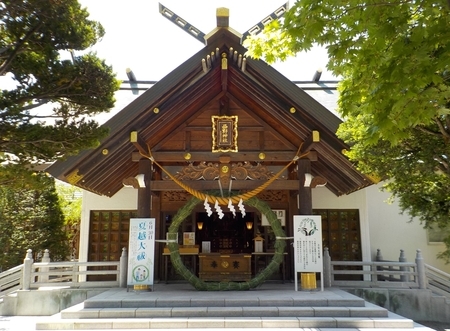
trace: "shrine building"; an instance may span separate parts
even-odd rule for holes
[[[165,240],[173,219],[194,197],[198,200],[179,226],[177,239],[183,264],[197,277],[206,281],[247,281],[266,268],[275,253],[277,236],[260,207],[245,203],[249,198],[266,203],[275,214],[285,234],[286,245],[279,269],[269,277],[274,280],[293,280],[293,248],[288,239],[294,235],[293,215],[320,215],[322,224],[322,246],[328,248],[332,260],[345,261],[373,260],[377,248],[396,251],[391,255],[398,256],[398,249],[410,249],[407,253],[414,257],[416,248],[422,248],[426,258],[435,256],[436,251],[425,252],[422,246],[427,246],[425,237],[410,244],[392,233],[384,233],[382,228],[394,220],[405,228],[408,222],[400,218],[398,208],[388,206],[375,183],[368,177],[359,172],[342,152],[350,147],[335,136],[341,120],[305,91],[263,61],[246,57],[247,50],[242,45],[243,35],[229,27],[228,9],[217,9],[217,27],[203,38],[206,46],[146,91],[104,124],[111,131],[97,148],[83,151],[77,155],[55,163],[48,170],[54,177],[84,189],[79,261],[117,261],[128,246],[130,218],[154,218],[156,239],[154,271],[156,279],[167,281],[179,280],[180,276],[173,267]],[[230,262],[213,269],[216,256],[232,256]]]

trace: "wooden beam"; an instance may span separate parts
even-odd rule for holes
[[[226,93],[228,86],[228,65],[227,61],[228,61],[226,57],[222,57],[221,62],[221,81],[222,91],[225,91]]]
[[[172,180],[153,180],[151,188],[153,192],[158,191],[182,191],[185,189],[182,188]],[[183,183],[194,189],[199,190],[219,190],[219,185],[217,180],[208,181],[202,180],[198,180],[194,181],[183,181]],[[232,190],[251,190],[256,188],[267,182],[262,180],[232,180]],[[293,190],[297,191],[299,184],[298,180],[276,180],[270,184],[267,189],[272,190]]]
[[[151,216],[151,181],[152,171],[151,167],[152,167],[150,159],[141,159],[139,163],[139,174],[144,175],[144,181],[145,187],[138,187],[137,217],[142,218],[146,218]]]
[[[152,152],[154,159],[158,162],[185,162],[186,160],[184,157],[186,151],[170,151],[166,152]],[[295,152],[289,151],[284,152],[264,151],[265,157],[264,162],[289,162],[295,157]],[[244,152],[230,153],[231,158],[230,162],[255,161],[261,162],[259,155],[262,151],[246,151]],[[218,155],[210,152],[196,152],[190,151],[191,158],[188,160],[191,162],[219,162]],[[307,158],[312,161],[317,161],[317,151],[310,151],[306,157]],[[139,161],[142,157],[141,153],[135,152],[132,155],[132,161],[135,162]]]
[[[130,141],[138,150],[141,154],[146,155],[149,153],[147,145],[144,140],[140,137],[137,131],[132,131],[130,134]]]
[[[306,174],[311,174],[311,162],[306,159],[299,159],[298,162],[298,181],[297,186],[298,184],[299,200],[299,210],[298,208],[299,215],[312,215],[312,194],[310,185],[305,186],[305,180]]]
[[[282,135],[280,133],[276,128],[274,128],[266,122],[265,122],[263,118],[254,115],[254,111],[248,107],[242,102],[231,94],[227,92],[227,96],[235,103],[241,108],[247,112],[249,116],[250,116],[260,124],[264,129],[264,131],[268,131],[272,133],[273,135],[287,146],[290,148],[298,148],[298,145],[296,146],[288,139]],[[239,130],[243,130],[243,127],[240,127]]]
[[[315,144],[319,142],[320,142],[320,135],[319,131],[314,130],[310,133],[312,134],[304,141],[301,149],[301,153],[304,153],[311,150],[314,145]]]
[[[225,95],[225,92],[221,92],[221,93],[210,100],[205,104],[201,107],[198,108],[190,117],[190,119],[182,123],[171,131],[169,135],[168,133],[165,137],[159,138],[159,142],[151,147],[152,151],[160,149],[165,143],[171,139],[172,139],[172,133],[174,132],[178,132],[187,129],[189,124],[191,120],[195,119],[198,115],[202,113],[206,110],[212,105],[219,100]],[[212,131],[211,126],[207,126],[209,127],[205,127],[210,131]],[[171,107],[176,108],[178,104],[179,105],[178,103],[174,105]]]

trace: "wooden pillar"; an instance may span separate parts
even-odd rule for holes
[[[150,160],[146,158],[139,159],[139,174],[144,174],[144,179],[145,187],[138,187],[138,196],[137,217],[140,218],[147,218],[151,217],[151,189],[152,169],[152,165]]]
[[[308,159],[298,159],[298,170],[297,170],[299,181],[299,205],[298,207],[299,215],[312,215],[312,191],[310,185],[305,188],[305,174],[311,174],[311,161]]]

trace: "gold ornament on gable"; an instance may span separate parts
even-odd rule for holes
[[[212,116],[212,152],[238,152],[237,138],[238,136],[238,116]]]

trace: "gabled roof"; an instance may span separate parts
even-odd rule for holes
[[[311,147],[315,152],[316,159],[311,164],[311,173],[327,180],[327,188],[337,195],[347,194],[372,184],[370,180],[359,172],[355,168],[341,152],[348,147],[336,137],[335,132],[342,121],[304,91],[263,61],[245,58],[246,49],[241,45],[241,36],[228,27],[218,27],[207,36],[207,45],[114,116],[103,125],[110,128],[110,133],[96,149],[84,151],[63,161],[58,161],[47,170],[55,177],[101,195],[112,196],[123,187],[122,179],[138,175],[138,164],[132,157],[138,151],[130,141],[130,132],[137,131],[140,137],[149,147],[158,162],[166,166],[178,166],[187,164],[184,155],[187,151],[192,154],[191,162],[217,162],[219,155],[211,152],[211,115],[237,115],[239,119],[238,153],[228,153],[232,162],[262,162],[257,156],[263,151],[266,155],[263,164],[278,166],[286,164],[294,157],[299,147],[311,137],[313,131],[320,132],[320,141]],[[226,71],[221,63],[223,57],[227,60]]]

